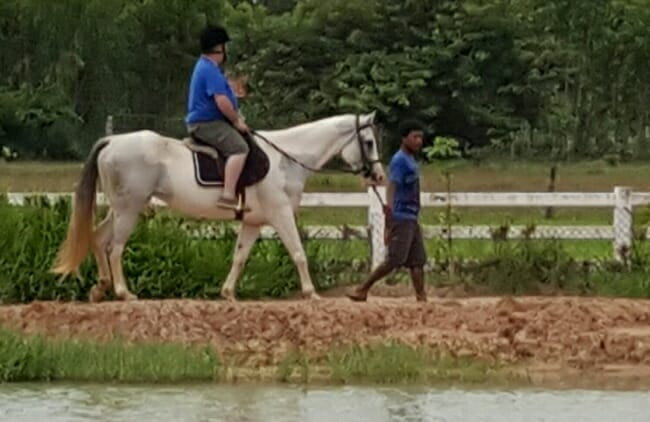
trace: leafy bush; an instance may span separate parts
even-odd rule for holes
[[[432,161],[438,159],[442,160],[447,159],[459,158],[461,155],[459,142],[455,139],[446,137],[440,137],[438,136],[434,138],[432,145],[423,148],[423,152],[428,161]]]
[[[123,256],[124,270],[129,288],[142,299],[186,298],[216,299],[230,268],[237,234],[230,224],[221,222],[200,222],[175,215],[168,210],[143,214],[127,245]],[[645,282],[650,265],[648,251],[637,247],[629,269],[603,261],[599,267],[575,259],[559,241],[524,240],[512,241],[494,238],[492,252],[479,263],[460,265],[450,281],[472,287],[472,291],[491,294],[542,294],[560,292],[650,297],[650,284]],[[41,198],[32,198],[25,207],[15,207],[0,199],[0,300],[5,303],[39,300],[87,300],[89,292],[97,280],[95,262],[88,257],[80,267],[80,276],[63,279],[49,272],[58,248],[66,233],[70,209],[70,201],[58,201],[52,204]],[[278,298],[288,297],[298,292],[300,284],[296,268],[284,245],[277,239],[257,239],[236,288],[238,297],[247,299]],[[359,240],[324,240],[302,238],[315,287],[319,290],[360,282],[368,273],[369,255],[366,242]],[[198,228],[218,229],[220,236],[192,236],[193,230]],[[444,278],[434,271],[426,273],[428,280],[438,283]],[[440,260],[453,259],[448,250],[430,256]]]
[[[213,299],[218,297],[221,286],[230,269],[237,232],[231,229],[224,230],[225,235],[211,239],[188,235],[193,221],[162,211],[142,216],[128,243],[123,256],[124,270],[128,285],[140,298],[196,298]],[[69,201],[58,201],[53,204],[41,199],[35,199],[26,207],[14,207],[3,201],[0,206],[0,299],[4,302],[25,302],[35,300],[87,300],[88,293],[97,280],[95,262],[88,257],[80,267],[80,278],[70,277],[63,280],[49,272],[58,248],[66,233],[70,207]],[[300,288],[298,273],[284,245],[278,239],[259,239],[252,250],[239,282],[237,293],[240,298],[286,297]],[[312,277],[317,289],[331,287],[345,281],[355,280],[354,269],[365,269],[365,263],[354,262],[345,251],[346,246],[337,244],[338,253],[330,251],[327,242],[308,241],[305,245]],[[226,227],[221,223],[212,223],[219,228]]]

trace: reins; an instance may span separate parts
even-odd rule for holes
[[[340,170],[346,173],[357,175],[362,174],[366,177],[370,177],[372,174],[372,165],[381,161],[379,160],[370,160],[363,145],[364,141],[361,135],[362,130],[369,127],[374,129],[373,123],[368,123],[360,126],[359,115],[356,115],[355,126],[355,135],[341,147],[341,150],[356,139],[359,143],[359,147],[362,160],[362,165],[360,169],[349,169],[345,168]],[[303,163],[272,142],[255,130],[251,130],[252,134],[260,138],[285,157],[291,161],[312,172],[322,172],[322,169],[314,168]],[[372,184],[371,186],[380,203],[384,206],[385,204],[378,191],[376,185]]]
[[[357,175],[362,173],[365,177],[369,177],[372,173],[372,165],[381,161],[379,160],[369,160],[365,149],[363,145],[363,140],[361,136],[361,130],[374,126],[370,123],[360,126],[359,121],[359,115],[356,115],[355,128],[355,135],[341,147],[341,150],[356,139],[359,143],[359,146],[362,159],[362,167],[359,169],[349,169],[345,168],[340,170],[346,173]],[[316,169],[301,162],[282,149],[255,130],[251,130],[252,134],[260,138],[281,154],[291,161],[299,165],[309,171],[316,172],[322,172],[322,169]]]

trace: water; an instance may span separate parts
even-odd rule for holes
[[[505,391],[483,390],[379,388],[366,387],[301,388],[266,386],[155,386],[11,384],[0,386],[0,422],[17,421],[137,421],[218,421],[241,422],[265,421],[291,422],[295,421],[324,422],[367,421],[380,422],[425,421],[429,422],[458,421],[524,421],[529,422],[552,421],[612,421],[639,422],[648,420],[647,406],[650,402],[650,394],[645,392],[586,391],[582,390],[548,391],[527,390]]]

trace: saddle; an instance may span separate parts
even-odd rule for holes
[[[218,153],[216,148],[206,143],[192,133],[190,136],[185,138],[183,142],[192,151],[195,178],[198,185],[205,187],[223,187],[226,159]],[[245,206],[245,191],[247,187],[257,184],[266,177],[270,167],[269,158],[251,135],[243,135],[249,147],[249,152],[236,187],[236,194],[239,199],[239,206],[235,216],[239,221],[242,217]]]

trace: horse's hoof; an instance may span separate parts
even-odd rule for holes
[[[118,293],[117,298],[123,301],[135,301],[138,299],[136,295],[130,292],[125,292],[120,294],[119,295]]]
[[[221,292],[221,295],[224,300],[228,302],[235,302],[236,300],[236,299],[233,292],[228,290],[225,290]]]
[[[321,299],[321,296],[316,293],[316,292],[312,290],[304,293],[303,296],[305,299],[310,300],[316,301]]]
[[[104,297],[105,293],[103,289],[101,289],[97,286],[94,286],[91,290],[89,294],[89,299],[90,303],[96,303],[101,302]]]

